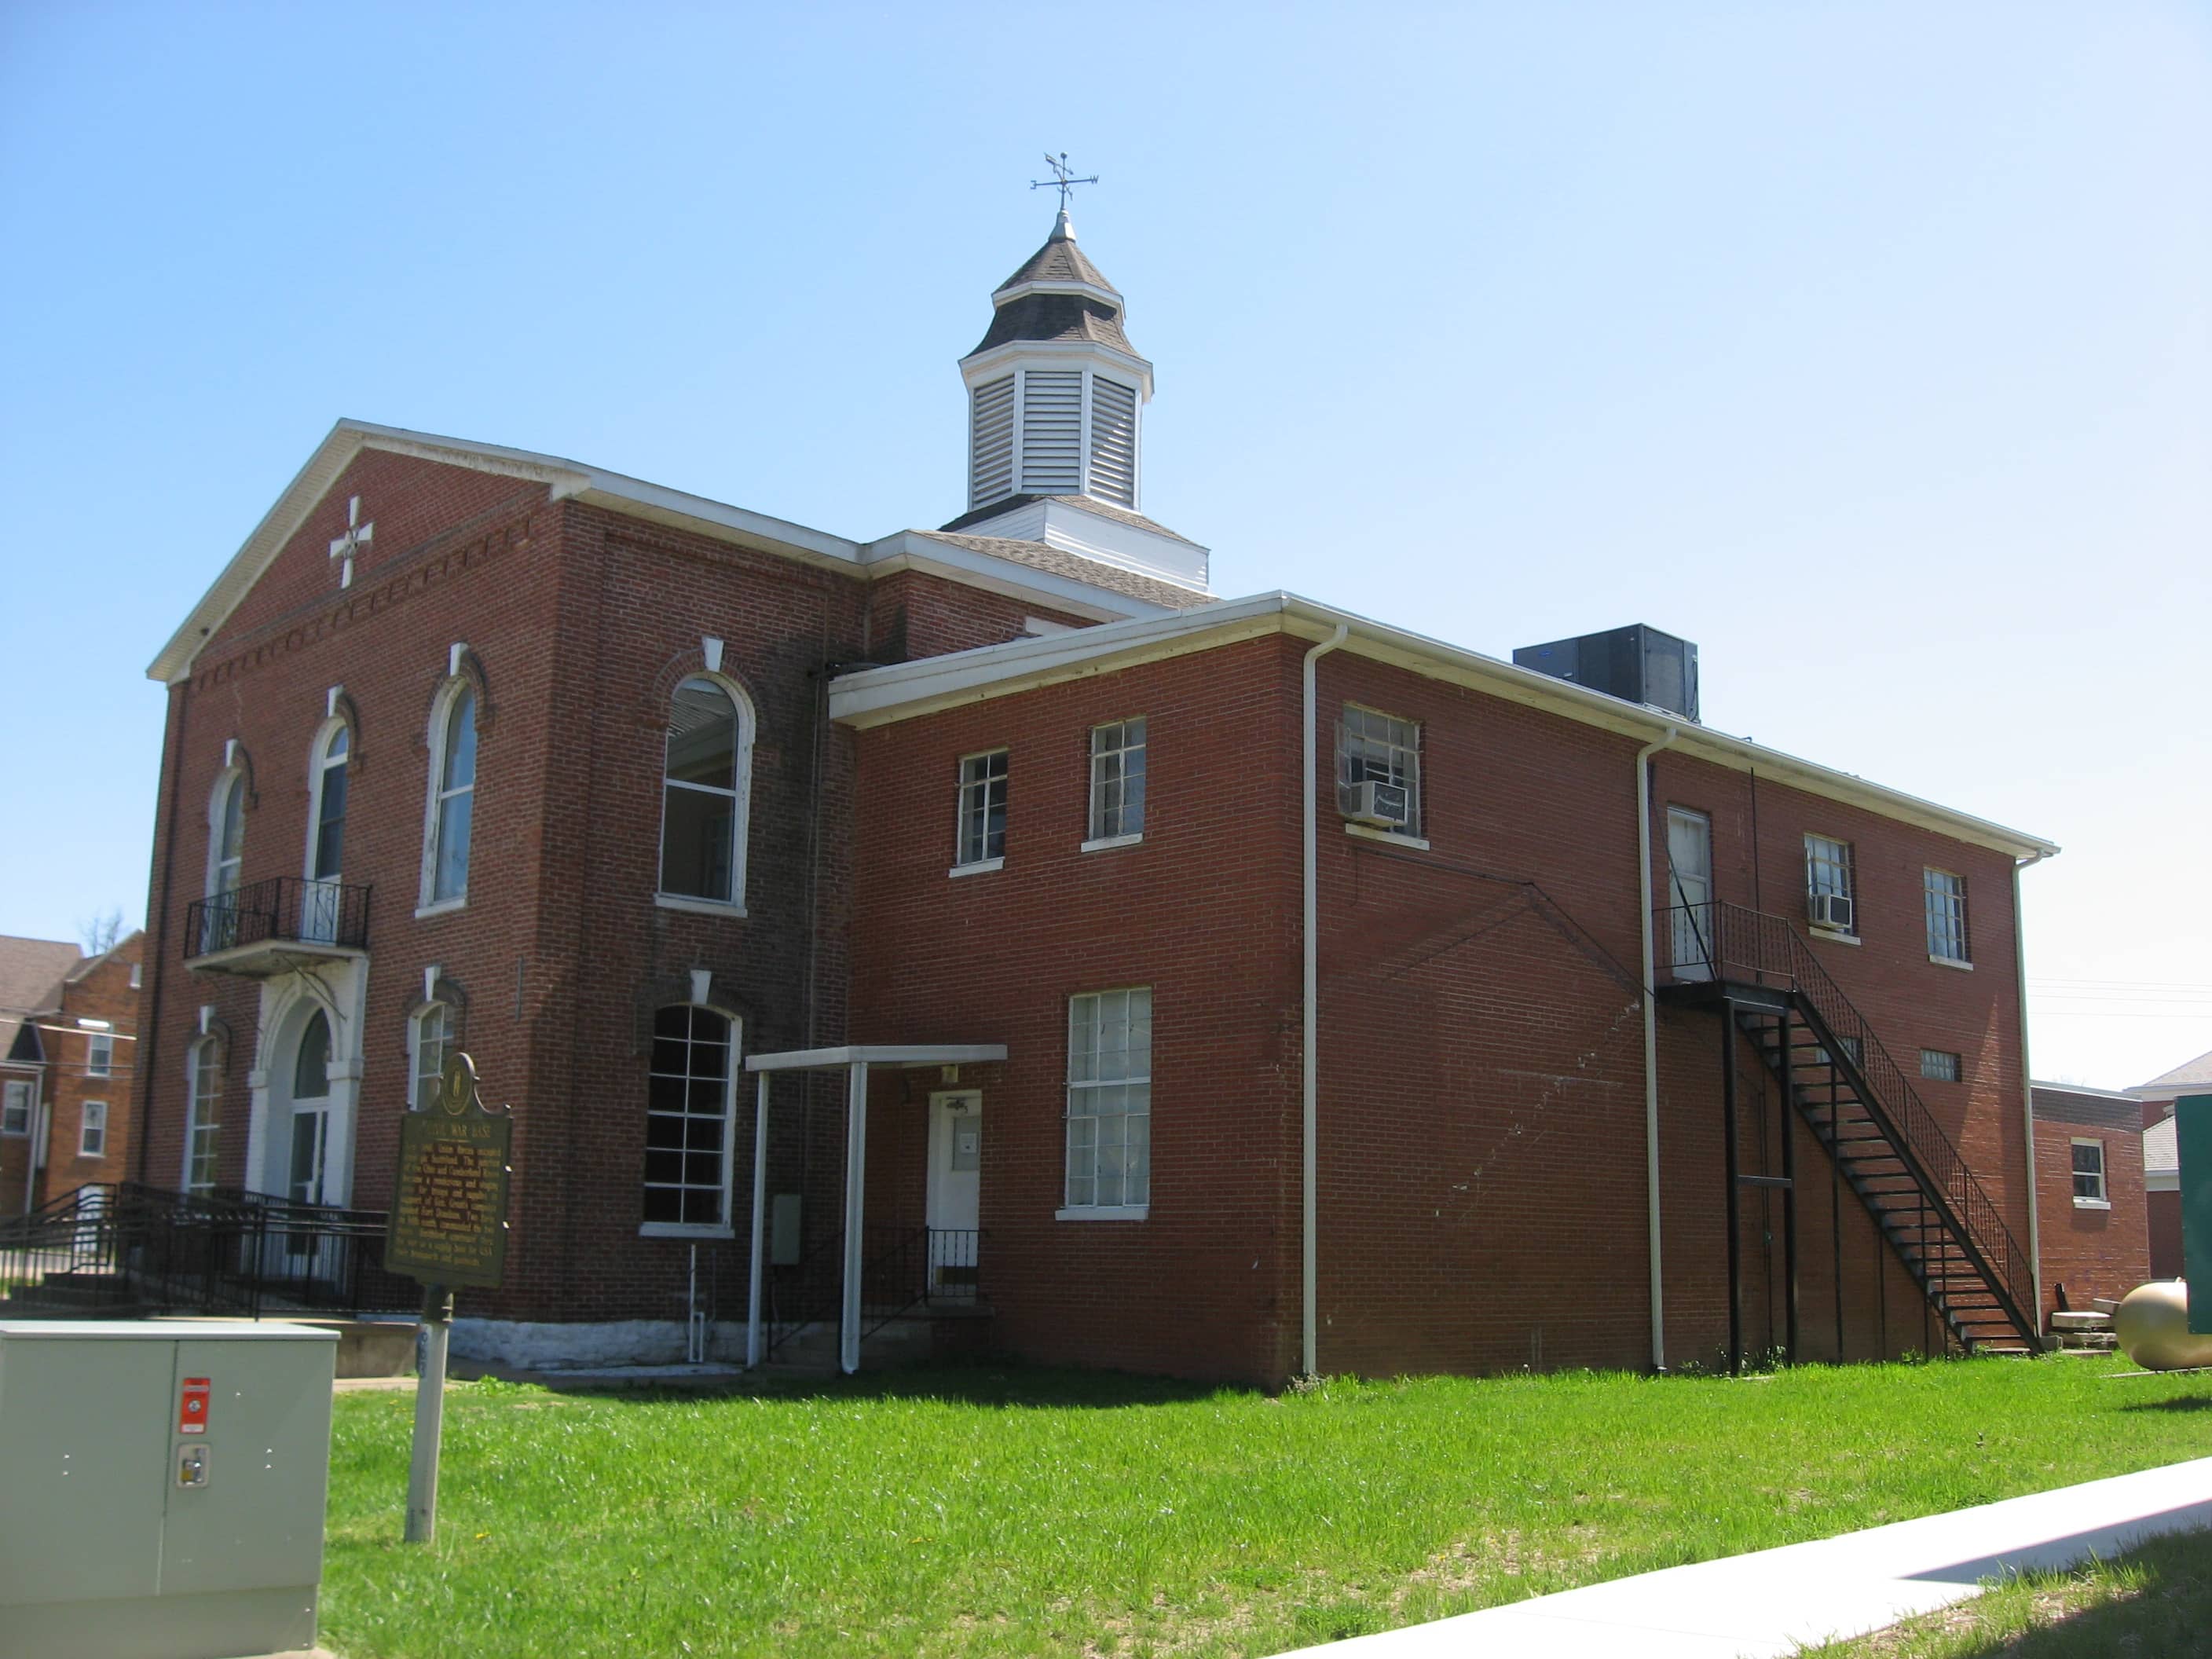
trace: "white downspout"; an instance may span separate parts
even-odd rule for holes
[[[1316,661],[1339,647],[1348,638],[1348,624],[1339,623],[1330,638],[1311,647],[1304,657],[1303,912],[1302,1139],[1303,1142],[1302,1242],[1302,1375],[1319,1376],[1317,1352],[1317,1107],[1318,1078],[1317,1030],[1317,817]]]
[[[2042,1269],[2039,1248],[2039,1200],[2034,1135],[2035,1121],[2029,1048],[2027,1002],[2026,988],[2024,934],[2021,905],[2021,871],[2049,857],[2048,853],[2039,853],[2026,860],[2014,861],[2012,878],[2016,985],[2021,1027],[2021,1038],[2026,1157],[2027,1246],[2031,1261],[2037,1334],[2041,1336],[2045,1322]]]
[[[1637,757],[1640,888],[1638,896],[1643,967],[1642,1001],[1647,1154],[1647,1209],[1650,1313],[1652,1364],[1655,1372],[1665,1372],[1659,1158],[1660,1143],[1656,1027],[1656,973],[1652,898],[1652,854],[1650,842],[1650,757],[1675,741],[1680,731],[1670,725],[1661,738],[1639,750]]]

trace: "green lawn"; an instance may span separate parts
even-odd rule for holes
[[[908,1653],[948,1656],[1066,1653],[1259,1655],[1667,1565],[1806,1539],[2212,1453],[2212,1375],[2115,1379],[2122,1361],[2060,1359],[1808,1370],[1741,1381],[1603,1375],[1334,1384],[1282,1398],[1124,1378],[1000,1368],[906,1373],[793,1393],[706,1398],[564,1394],[484,1382],[451,1392],[438,1543],[428,1551],[399,1544],[412,1401],[406,1394],[348,1394],[337,1401],[323,1639],[347,1656]]]

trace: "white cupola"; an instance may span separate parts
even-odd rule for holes
[[[994,319],[981,342],[960,363],[969,393],[970,441],[969,507],[971,512],[1012,496],[1084,495],[1133,513],[1139,500],[1139,410],[1152,392],[1152,366],[1135,353],[1122,330],[1123,298],[1078,247],[1068,215],[1062,210],[1046,244],[993,294]]]
[[[1152,365],[1135,352],[1123,331],[1124,299],[1078,246],[1068,215],[1063,208],[1046,243],[993,293],[993,321],[979,344],[959,362],[967,392],[969,441],[968,511],[944,528],[1039,540],[1204,586],[1206,550],[1140,516],[1142,409],[1153,392]]]

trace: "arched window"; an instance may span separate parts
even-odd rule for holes
[[[312,1014],[301,1035],[293,1072],[291,1138],[289,1146],[288,1196],[296,1202],[319,1204],[324,1201],[322,1191],[327,1148],[331,1031],[326,1014],[319,1008]]]
[[[742,903],[742,872],[751,728],[750,708],[720,680],[696,676],[684,680],[676,690],[666,736],[659,890],[665,896],[735,905]]]
[[[205,1036],[192,1043],[190,1052],[188,1074],[188,1110],[185,1153],[184,1182],[188,1194],[207,1194],[216,1185],[218,1146],[223,1077],[223,1047],[216,1036]]]
[[[230,770],[218,779],[210,805],[210,851],[207,891],[211,896],[235,891],[242,880],[243,825],[245,781],[243,772]]]
[[[475,690],[465,681],[457,681],[434,715],[430,734],[433,764],[425,859],[426,870],[422,902],[426,905],[461,902],[465,899],[471,831],[477,745]]]
[[[656,1014],[649,1073],[642,1214],[647,1231],[728,1231],[731,1142],[734,1095],[732,1083],[736,1032],[732,1021],[710,1009],[685,1005],[663,1008]]]
[[[349,734],[343,721],[332,721],[317,741],[311,766],[313,811],[307,874],[313,880],[337,881],[343,869],[343,832],[347,807],[347,765],[349,750]]]
[[[453,1006],[443,1001],[431,1001],[417,1012],[410,1020],[410,1079],[409,1103],[413,1109],[426,1109],[440,1088],[446,1063],[454,1048],[456,1033]]]

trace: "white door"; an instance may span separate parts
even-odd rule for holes
[[[1669,883],[1665,902],[1672,921],[1672,962],[1676,979],[1703,980],[1712,978],[1713,931],[1711,825],[1707,815],[1682,808],[1669,807],[1668,819]]]
[[[932,1293],[971,1294],[977,1280],[979,1243],[981,1095],[977,1091],[941,1091],[932,1094],[927,1212],[929,1232],[929,1281]]]

